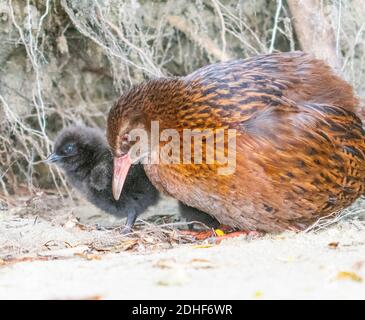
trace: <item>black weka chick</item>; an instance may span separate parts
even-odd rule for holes
[[[106,141],[105,136],[100,130],[84,126],[75,126],[77,125],[63,129],[56,138],[54,146],[54,152],[48,157],[47,162],[54,162],[65,172],[67,179],[73,187],[83,195],[89,201],[97,207],[106,212],[118,216],[127,217],[127,221],[122,233],[128,233],[131,229],[138,215],[142,213],[150,206],[156,204],[159,198],[159,193],[151,183],[147,177],[141,164],[134,164],[128,174],[124,190],[119,200],[113,199],[112,191],[113,158]]]
[[[323,62],[301,52],[290,52],[256,56],[248,59],[225,62],[206,66],[184,77],[166,78],[151,80],[136,86],[121,96],[109,113],[107,135],[114,157],[114,196],[117,198],[123,187],[124,176],[120,172],[128,172],[130,153],[133,143],[124,144],[125,139],[134,128],[143,128],[151,135],[151,121],[158,121],[160,129],[176,129],[179,133],[186,129],[236,130],[236,167],[233,173],[221,176],[218,170],[223,166],[218,161],[212,164],[157,164],[144,164],[148,177],[156,187],[186,204],[208,213],[224,224],[242,229],[277,232],[289,229],[303,230],[320,218],[335,213],[348,206],[364,193],[365,167],[365,134],[360,120],[355,113],[359,103],[350,85],[340,78]],[[179,145],[184,144],[180,135]]]
[[[144,212],[148,207],[157,203],[159,197],[159,193],[146,177],[142,164],[134,164],[128,174],[125,187],[119,201],[115,200],[112,195],[113,158],[108,146],[104,135],[100,130],[84,126],[72,126],[65,129],[59,133],[55,140],[54,151],[47,159],[48,162],[55,162],[65,173],[67,178],[71,185],[87,198],[87,200],[105,212],[118,216],[127,216],[127,223],[124,232],[129,232],[138,215]],[[214,218],[194,208],[185,205],[179,201],[179,213],[188,222],[196,221],[204,224],[210,227],[217,227],[218,223]],[[194,226],[189,223],[189,227]]]

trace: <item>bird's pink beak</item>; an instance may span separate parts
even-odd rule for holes
[[[132,163],[130,156],[128,154],[121,157],[114,157],[114,166],[113,173],[112,190],[113,196],[115,200],[119,200],[129,169]]]

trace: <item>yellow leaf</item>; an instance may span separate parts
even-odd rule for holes
[[[202,245],[194,245],[193,248],[209,248],[214,246],[211,244],[204,244]]]
[[[224,231],[220,229],[215,229],[215,232],[218,237],[223,236],[225,235]]]
[[[264,294],[260,291],[256,291],[254,294],[254,298],[258,299],[262,297],[263,295]]]
[[[353,272],[343,271],[340,272],[339,271],[336,277],[337,280],[351,280],[357,282],[361,282],[363,281],[362,277],[357,274]]]

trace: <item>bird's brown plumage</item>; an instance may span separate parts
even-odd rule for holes
[[[204,67],[185,77],[152,80],[135,87],[121,97],[116,105],[111,109],[108,120],[108,139],[116,157],[120,155],[120,136],[135,127],[143,127],[149,130],[150,120],[159,120],[160,129],[173,128],[180,132],[184,129],[237,129],[236,171],[230,175],[217,175],[218,163],[195,165],[197,164],[145,165],[146,173],[156,187],[187,204],[210,214],[222,223],[241,228],[277,232],[288,228],[303,229],[320,217],[333,213],[349,205],[364,192],[365,166],[365,134],[360,120],[355,114],[358,107],[358,100],[355,96],[350,85],[340,78],[323,62],[301,52],[292,52],[257,56],[250,59],[219,63]]]

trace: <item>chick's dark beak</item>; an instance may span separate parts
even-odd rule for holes
[[[112,184],[112,190],[113,196],[115,200],[119,200],[123,187],[126,178],[132,162],[129,154],[126,154],[126,155],[118,157],[114,157],[113,179]]]
[[[56,154],[57,153],[52,153],[52,155],[51,153],[45,161],[44,159],[44,163],[54,163],[60,161],[62,158],[63,157]]]

